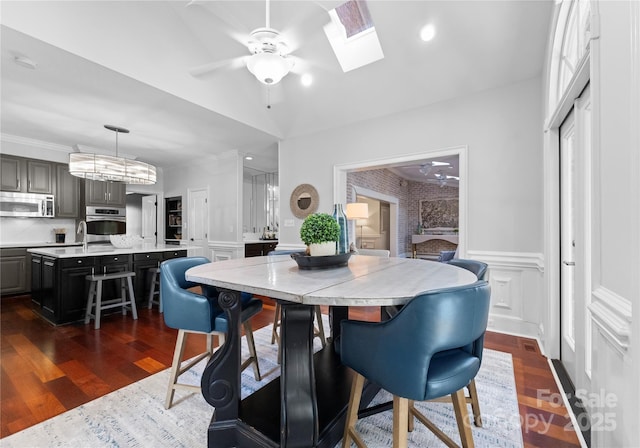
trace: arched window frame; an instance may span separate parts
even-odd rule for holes
[[[570,85],[582,61],[588,56],[591,33],[591,5],[590,0],[563,0],[557,18],[552,49],[552,56],[549,77],[549,86],[548,111],[554,111]]]

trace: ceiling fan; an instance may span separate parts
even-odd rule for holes
[[[270,27],[270,0],[266,0],[265,27],[257,28],[250,32],[244,43],[250,54],[241,58],[242,64],[232,63],[234,68],[244,65],[263,85],[272,86],[280,82],[293,68],[295,64],[295,59],[290,53],[290,48],[286,41],[279,31]],[[223,61],[210,63],[195,67],[189,70],[192,76],[197,77],[212,72],[228,63]]]
[[[459,177],[450,175],[444,174],[442,170],[441,170],[436,173],[434,173],[434,178],[429,179],[425,180],[430,183],[434,183],[438,184],[441,188],[448,184],[451,181],[459,181]]]
[[[423,175],[427,176],[432,172],[433,168],[438,167],[444,168],[444,167],[448,168],[452,168],[451,164],[448,162],[432,161],[428,161],[420,166],[419,171]]]

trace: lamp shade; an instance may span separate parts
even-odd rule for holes
[[[368,208],[368,203],[348,203],[346,206],[346,212],[347,218],[351,220],[358,219],[368,219],[369,215]]]
[[[129,133],[128,129],[112,125],[104,125],[105,128],[116,133],[116,153],[115,157],[101,154],[81,153],[71,153],[69,156],[69,173],[74,176],[87,179],[102,181],[123,182],[129,184],[143,184],[147,185],[156,183],[156,170],[155,166],[135,160],[118,156],[118,133]]]
[[[291,59],[276,53],[264,52],[251,55],[247,62],[247,69],[261,82],[268,85],[276,84],[285,76],[289,73],[293,66],[293,62]]]

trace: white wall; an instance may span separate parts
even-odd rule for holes
[[[190,161],[181,166],[172,167],[165,171],[165,197],[178,196],[183,196],[183,237],[188,241],[189,236],[187,232],[189,223],[184,218],[189,216],[187,196],[189,190],[208,188],[209,194],[208,202],[209,206],[208,252],[204,255],[213,260],[242,257],[244,252],[241,227],[243,211],[242,203],[243,179],[243,169],[242,156],[236,151],[229,151],[221,155],[205,157]]]
[[[373,166],[376,159],[468,144],[469,160],[469,249],[486,251],[541,252],[543,247],[542,214],[542,123],[540,79],[532,79],[523,83],[485,92],[477,95],[321,133],[281,142],[279,155],[282,204],[281,220],[294,219],[295,227],[282,227],[280,238],[284,244],[300,244],[299,229],[302,220],[296,219],[286,205],[286,200],[296,186],[302,183],[311,183],[319,192],[319,212],[331,212],[333,197],[333,165],[371,160]]]
[[[599,425],[592,434],[593,446],[640,447],[640,341],[638,320],[640,303],[640,242],[638,233],[640,228],[640,135],[638,130],[640,119],[640,9],[637,1],[599,1],[592,4],[599,19],[599,38],[592,42],[592,71],[591,78],[594,101],[594,133],[593,164],[594,190],[591,202],[593,234],[591,285],[592,347],[592,394],[614,397],[613,406],[598,399],[591,416],[610,419],[614,425]]]
[[[51,243],[55,241],[54,228],[64,228],[66,231],[65,243],[76,242],[76,232],[75,221],[72,219],[30,218],[22,218],[0,217],[0,245],[10,245],[20,243]]]
[[[383,118],[303,137],[281,141],[279,154],[282,222],[292,220],[295,226],[281,226],[280,245],[284,248],[301,245],[299,230],[302,221],[293,216],[286,200],[298,184],[309,183],[319,191],[319,212],[332,212],[334,193],[333,167],[337,165],[368,161],[375,167],[377,160],[462,146],[468,147],[468,241],[465,256],[488,262],[490,266],[490,281],[494,290],[490,328],[537,337],[540,320],[539,305],[543,291],[543,210],[542,93],[540,77],[517,84]]]

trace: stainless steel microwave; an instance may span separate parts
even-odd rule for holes
[[[46,194],[38,194],[28,193],[10,192],[0,191],[0,216],[9,217],[41,217],[54,218],[54,196]]]

